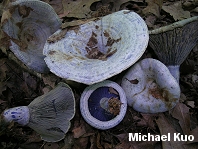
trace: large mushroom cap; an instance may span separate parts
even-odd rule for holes
[[[80,99],[80,107],[81,113],[86,122],[92,126],[98,129],[103,129],[101,130],[109,129],[116,126],[117,125],[121,122],[125,115],[126,114],[127,106],[126,96],[123,90],[117,83],[107,80],[88,86],[83,92]]]
[[[127,10],[116,12],[98,19],[89,22],[74,28],[75,29],[68,29],[68,30],[64,38],[54,42],[46,42],[44,49],[44,55],[46,55],[45,61],[52,72],[58,76],[67,79],[86,84],[93,84],[104,80],[121,72],[129,67],[137,61],[141,57],[145,50],[147,46],[148,42],[148,32],[147,27],[143,19],[139,15],[134,12],[131,12]],[[64,31],[59,30],[51,36],[55,36],[59,37]]]
[[[179,85],[175,79],[171,74],[168,69],[164,64],[157,60],[149,58],[147,58],[133,65],[123,77],[121,85],[126,94],[127,100],[128,105],[132,107],[137,111],[145,113],[153,113],[164,112],[169,110],[175,106],[179,99],[180,95],[180,89]]]
[[[6,19],[2,19],[2,27],[4,32],[9,36],[11,40],[11,44],[10,49],[15,55],[19,59],[26,65],[31,69],[38,72],[48,72],[49,70],[44,60],[43,52],[43,48],[46,41],[49,36],[59,29],[61,22],[52,7],[48,4],[38,0],[18,0],[12,3],[4,13],[2,17]],[[8,15],[8,18],[5,16]]]
[[[198,16],[196,16],[176,22],[170,25],[149,31],[149,44],[154,51],[158,57],[160,61],[161,61],[166,65],[180,65],[186,58],[190,52],[197,43],[198,39]]]

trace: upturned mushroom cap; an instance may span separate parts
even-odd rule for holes
[[[70,120],[74,117],[75,111],[75,101],[73,93],[70,87],[64,83],[59,83],[58,86],[49,92],[33,100],[28,106],[24,106],[12,108],[4,111],[3,115],[5,122],[10,122],[12,121],[17,122],[22,125],[26,125],[33,129],[38,133],[40,134],[42,139],[48,142],[55,142],[59,141],[65,137],[65,135],[70,127]]]
[[[127,105],[126,96],[123,90],[117,83],[107,80],[88,86],[83,92],[80,99],[80,107],[81,113],[86,122],[92,126],[98,129],[103,129],[101,130],[109,129],[116,126],[117,125],[121,122],[125,115],[127,109]],[[110,102],[112,101],[108,100],[113,98],[114,102],[112,102],[115,106],[111,105]],[[119,107],[119,111],[117,112],[117,107]],[[112,113],[114,114],[116,113],[113,117]],[[119,104],[118,106],[115,104]]]
[[[198,16],[196,16],[176,22],[170,25],[166,26],[153,30],[149,31],[149,44],[154,51],[158,57],[160,61],[161,61],[166,65],[180,65],[186,58],[190,52],[197,43],[198,39]]]
[[[61,22],[52,7],[48,4],[44,2],[37,0],[18,0],[12,3],[3,14],[2,17],[1,23],[3,31],[10,37],[11,43],[10,50],[14,53],[17,58],[23,62],[26,66],[35,71],[43,73],[49,71],[49,70],[44,60],[43,52],[43,48],[46,41],[49,36],[59,29]]]
[[[67,79],[86,84],[93,84],[102,81],[115,75],[121,72],[129,67],[137,61],[141,57],[145,50],[147,46],[148,42],[148,30],[146,25],[143,19],[137,14],[133,12],[127,10],[123,10],[94,20],[69,30],[63,35],[65,31],[59,30],[48,39],[52,39],[54,37],[57,41],[46,42],[44,49],[45,60],[51,72],[52,72],[58,76]]]
[[[121,86],[125,92],[126,94],[128,105],[132,107],[137,111],[145,113],[153,113],[164,112],[169,110],[175,106],[179,99],[180,95],[180,89],[179,85],[175,79],[171,74],[168,69],[164,64],[157,60],[149,58],[147,58],[137,63],[130,68],[127,73],[123,76]]]

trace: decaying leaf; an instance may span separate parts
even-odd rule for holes
[[[142,117],[142,118],[135,116],[133,118],[136,122],[137,120],[137,126],[143,127],[147,127],[153,130],[157,129],[156,128],[156,125],[154,121],[157,115],[155,114],[151,114],[141,113]]]
[[[188,11],[184,11],[184,9],[182,7],[182,3],[181,1],[177,1],[179,2],[175,2],[174,4],[167,5],[163,5],[162,8],[165,12],[169,13],[174,19],[176,21],[182,20],[190,17],[190,12]]]
[[[109,92],[113,94],[118,95],[118,93],[114,88],[110,87],[109,88]]]
[[[163,0],[146,0],[146,1],[148,5],[147,7],[142,10],[142,11],[145,15],[152,14],[153,14],[159,18],[160,17],[160,13],[163,2]]]
[[[174,140],[174,133],[178,133],[173,127],[171,123],[168,120],[163,113],[159,114],[158,120],[157,118],[156,121],[156,122],[158,126],[160,131],[160,135],[165,135],[167,136],[169,132],[170,134],[170,141],[162,141],[162,145],[163,149],[184,149],[186,148],[182,145],[186,142],[182,141]]]
[[[155,149],[155,143],[156,145],[157,141],[130,141],[129,143],[128,134],[129,133],[124,134],[120,134],[115,136],[119,139],[120,143],[121,144],[117,144],[115,148],[116,149]]]
[[[85,126],[83,123],[81,125],[77,127],[72,130],[74,138],[78,138],[82,136],[82,135],[86,133]]]
[[[190,132],[191,133],[189,134],[194,136],[194,140],[192,141],[187,142],[190,143],[198,143],[198,126]]]
[[[47,3],[52,6],[55,11],[58,15],[61,15],[59,17],[61,18],[66,16],[68,13],[64,13],[63,4],[62,5],[62,0],[41,0]]]
[[[60,40],[65,37],[66,33],[67,33],[67,29],[62,29],[60,33],[58,34],[54,34],[47,39],[47,42],[52,43],[56,42],[56,41]]]
[[[175,118],[179,120],[179,123],[182,129],[184,134],[187,135],[191,134],[190,133],[190,118],[189,109],[186,105],[182,103],[178,103],[175,108],[171,111],[171,115]]]
[[[90,9],[91,4],[95,2],[97,2],[100,0],[79,0],[75,1],[71,0],[63,0],[62,2],[64,10],[64,13],[67,13],[67,17],[82,18],[89,18],[93,15],[91,15],[92,11]]]
[[[66,22],[62,24],[62,29],[75,26],[78,26],[89,22],[92,21],[96,20],[96,18],[93,18],[89,19],[85,19],[87,20],[80,19],[82,20],[77,20],[69,22]]]

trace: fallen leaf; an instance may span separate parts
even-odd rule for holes
[[[55,11],[58,15],[63,15],[63,14],[65,15],[63,17],[67,15],[65,14],[64,13],[63,4],[62,5],[62,0],[41,0],[47,3],[52,6]]]
[[[80,137],[82,138],[77,138],[79,139],[75,140],[74,144],[73,149],[87,149],[87,143],[88,145],[89,138],[87,137],[83,138],[85,137]]]
[[[192,141],[186,142],[189,143],[198,143],[198,126],[190,132],[191,133],[189,134],[194,136],[194,140]]]
[[[120,143],[121,144],[116,145],[115,149],[155,149],[155,143],[156,145],[157,141],[130,141],[129,143],[128,138],[128,134],[120,134],[115,136],[119,139]]]
[[[79,0],[75,1],[71,0],[63,0],[62,2],[64,10],[64,13],[67,13],[67,17],[82,18],[89,18],[93,15],[91,14],[92,12],[90,9],[90,7],[92,3],[100,1],[101,0]]]
[[[182,20],[190,17],[190,12],[188,11],[184,11],[182,7],[182,3],[183,2],[179,1],[177,2],[176,2],[172,4],[165,6],[167,5],[163,5],[162,8],[165,12],[169,13],[174,19],[176,21]]]
[[[148,4],[147,7],[142,10],[143,14],[147,15],[152,14],[153,14],[157,17],[159,18],[160,17],[160,13],[163,2],[163,0],[146,0],[147,4]]]
[[[178,103],[175,107],[171,112],[171,115],[175,118],[179,120],[179,123],[182,129],[184,134],[187,135],[191,134],[190,133],[190,118],[189,109],[186,105],[182,103]]]
[[[186,142],[180,141],[174,141],[174,133],[178,133],[177,132],[173,127],[172,125],[168,120],[163,113],[160,113],[158,119],[156,119],[156,122],[159,128],[161,136],[162,135],[166,135],[167,136],[169,132],[170,134],[170,141],[162,141],[162,145],[163,149],[189,149],[187,148],[186,148],[182,145]]]
[[[74,138],[78,138],[82,136],[82,135],[86,133],[85,127],[82,123],[81,125],[77,127],[72,130]]]
[[[56,143],[52,143],[48,142],[44,145],[44,149],[59,149],[59,145]]]

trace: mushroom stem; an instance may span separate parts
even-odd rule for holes
[[[109,100],[110,99],[105,97],[101,99],[100,102],[100,106],[108,112],[109,110],[108,111],[109,107],[109,103],[108,105]]]
[[[179,71],[180,65],[170,65],[168,66],[167,66],[169,70],[172,75],[177,81],[179,84],[180,72]]]
[[[30,115],[29,112],[29,108],[26,106],[19,106],[21,107],[16,107],[5,110],[3,114],[5,122],[7,122],[8,123],[13,121],[18,123],[24,126],[25,124],[26,126],[29,122]]]

